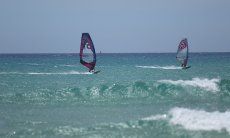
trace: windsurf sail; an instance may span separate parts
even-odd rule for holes
[[[188,43],[186,37],[184,40],[183,38],[179,44],[176,57],[179,62],[180,62],[182,67],[186,67],[188,62]]]
[[[80,50],[80,63],[89,69],[89,71],[95,70],[94,69],[96,64],[96,54],[95,50],[94,45],[90,36],[88,33],[82,33],[81,41]]]

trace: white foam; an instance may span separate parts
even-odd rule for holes
[[[159,120],[164,120],[168,117],[167,116],[166,114],[161,114],[163,115],[155,115],[148,117],[140,119],[146,121]]]
[[[72,75],[85,74],[93,74],[89,72],[82,72],[74,71],[70,71],[68,72],[60,72],[52,73],[40,72],[42,73],[36,72],[31,72],[27,74],[34,75]]]
[[[137,66],[135,67],[142,68],[146,68],[159,69],[171,70],[182,69],[182,67],[174,66],[175,65],[165,66],[159,66],[155,65],[157,66]]]
[[[4,74],[2,75],[9,74],[22,74],[24,73],[16,72],[0,72],[0,74]]]
[[[44,64],[32,63],[26,63],[24,64],[35,66],[39,66]]]
[[[219,131],[219,133],[222,129],[226,129],[230,134],[230,113],[229,111],[223,112],[216,111],[214,112],[207,112],[203,110],[195,110],[183,108],[174,108],[170,110],[169,113],[172,117],[169,122],[174,125],[180,125],[186,129],[189,130],[193,130],[197,131],[201,130],[206,131],[210,131],[214,130],[215,131]]]
[[[73,71],[69,71],[67,72],[29,72],[25,73],[19,72],[0,72],[0,74],[14,74],[18,75],[16,74],[21,75],[76,75],[87,74],[85,75],[90,74],[94,74],[90,72],[83,72]]]
[[[60,65],[58,66],[69,67],[76,67],[76,65],[70,65],[66,64],[64,65]]]
[[[100,93],[99,95],[99,89],[96,87],[92,87],[90,90],[90,95],[94,98],[99,97]]]
[[[160,80],[157,82],[164,83],[169,83],[174,85],[189,86],[198,87],[204,89],[208,91],[212,91],[215,92],[219,91],[218,83],[220,82],[220,79],[215,78],[211,79],[203,78],[204,79],[200,78],[194,78],[191,80],[175,80],[177,81],[171,80]]]
[[[59,134],[57,135],[71,136],[79,134],[79,133],[83,133],[84,131],[84,129],[82,128],[78,128],[70,126],[62,126],[54,129],[55,133]]]
[[[27,65],[36,66],[44,65],[45,64],[32,63],[16,63],[19,64],[23,64]]]

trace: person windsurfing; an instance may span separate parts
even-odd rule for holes
[[[188,58],[188,43],[186,38],[185,38],[181,40],[178,47],[177,54],[176,58],[181,64],[182,69],[186,69],[190,67],[191,66],[187,66]]]
[[[89,69],[89,72],[94,73],[94,74],[99,72],[100,71],[95,71],[96,61],[96,54],[95,50],[94,45],[90,36],[89,33],[82,33],[80,49],[80,55],[79,53],[80,58],[80,62],[81,64]]]

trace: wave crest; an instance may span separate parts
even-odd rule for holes
[[[105,103],[113,101],[112,103],[120,103],[120,101],[125,101],[128,99],[139,99],[134,102],[158,102],[166,100],[174,100],[171,102],[178,101],[176,102],[183,101],[192,102],[195,100],[207,100],[209,103],[216,99],[222,100],[227,103],[230,99],[229,88],[230,88],[229,81],[220,81],[220,84],[218,79],[201,79],[195,78],[191,80],[179,80],[175,81],[169,80],[160,80],[154,83],[142,81],[136,81],[128,84],[118,83],[111,84],[109,83],[105,83],[87,87],[81,86],[69,86],[62,88],[42,88],[38,87],[35,91],[26,91],[14,93],[4,93],[0,95],[0,103],[10,103],[8,102],[17,103],[22,103],[26,102],[42,104],[46,104],[55,102],[70,102],[74,103],[83,102],[105,102]],[[8,89],[10,87],[5,83],[0,83],[1,86]],[[188,87],[198,87],[199,89],[193,88],[185,89],[182,87]],[[197,80],[203,81],[203,84],[198,84]],[[36,73],[32,75],[42,75],[41,73]],[[212,91],[221,91],[217,93]],[[71,72],[77,74],[79,72]],[[203,89],[206,91],[201,91],[200,89]],[[209,94],[209,90],[213,92]],[[43,74],[44,75],[48,74]]]
[[[170,120],[170,123],[176,125],[180,125],[189,130],[199,130],[210,131],[214,130],[217,131],[221,131],[222,129],[226,129],[230,134],[230,111],[222,112],[217,111],[213,112],[207,112],[203,110],[195,110],[183,108],[177,108],[177,107],[170,110],[169,113],[172,117]]]
[[[220,81],[220,79],[215,78],[211,79],[203,78],[204,79],[200,78],[194,78],[191,80],[175,80],[177,81],[173,80],[160,80],[157,82],[163,83],[167,83],[175,85],[188,86],[198,87],[205,90],[215,92],[220,91],[219,88],[218,84]]]

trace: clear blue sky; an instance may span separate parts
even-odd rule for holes
[[[82,32],[89,32],[96,47],[96,51],[109,52],[175,52],[178,44],[182,38],[187,37],[190,45],[190,51],[195,52],[230,52],[230,0],[0,0],[0,53],[72,53],[79,52],[80,38]]]

